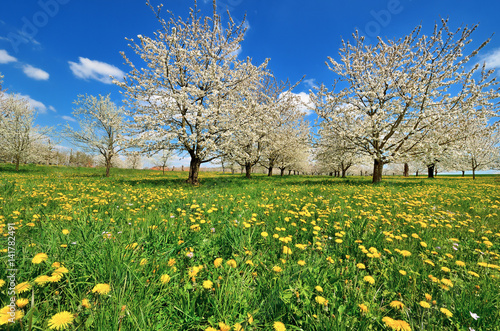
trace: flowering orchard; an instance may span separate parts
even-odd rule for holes
[[[17,268],[14,300],[9,294],[7,240],[1,240],[0,297],[0,323],[3,329],[182,330],[500,330],[499,302],[500,268],[499,179],[495,176],[472,178],[444,177],[433,179],[393,177],[374,187],[367,178],[353,177],[348,179],[299,176],[271,177],[257,175],[250,181],[236,175],[201,173],[204,185],[196,188],[186,185],[184,173],[118,170],[109,178],[100,178],[98,170],[78,170],[66,168],[26,167],[25,172],[15,173],[5,169],[0,187],[0,232],[7,239],[9,223],[15,223],[16,250],[15,263]],[[15,314],[11,318],[11,299],[15,304]]]

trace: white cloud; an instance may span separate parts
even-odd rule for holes
[[[33,99],[28,95],[17,94],[16,97],[20,99],[24,99],[28,101],[30,105],[40,113],[45,114],[47,111],[47,107],[41,102],[37,100]]]
[[[316,87],[315,80],[316,79],[312,78],[310,79],[306,79],[303,81],[304,85],[306,85],[309,89],[313,89],[311,88]]]
[[[14,57],[10,55],[9,55],[7,51],[2,49],[1,51],[0,49],[0,64],[5,64],[11,62],[17,62],[17,59]]]
[[[48,80],[49,78],[49,74],[43,70],[34,67],[30,65],[23,65],[23,71],[27,76],[36,80]]]
[[[493,69],[500,68],[500,48],[499,48],[495,50],[483,56],[482,55],[481,64],[484,62],[486,63],[486,69]]]
[[[76,119],[72,118],[74,117],[66,116],[62,116],[62,119],[69,121],[76,122]]]
[[[286,91],[288,92],[283,92],[280,96],[280,97],[285,94],[291,93],[292,96],[298,97],[300,104],[298,108],[302,113],[303,111],[306,115],[310,115],[315,107],[313,103],[311,102],[309,94],[305,92],[296,93],[290,92]]]
[[[53,106],[49,106],[48,109],[54,112],[58,112],[57,111]]]
[[[112,84],[112,79],[108,76],[112,76],[118,80],[122,80],[125,75],[123,71],[116,67],[112,65],[102,62],[94,60],[91,60],[87,58],[79,57],[79,63],[68,61],[71,70],[76,77],[87,80],[88,79],[93,79],[101,82],[107,84]]]

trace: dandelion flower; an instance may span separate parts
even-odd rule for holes
[[[420,301],[419,304],[421,307],[426,308],[430,308],[430,304],[428,302],[424,301]]]
[[[170,281],[171,277],[167,274],[163,274],[161,277],[161,282],[164,284],[168,283]]]
[[[203,283],[203,287],[206,289],[211,289],[213,285],[213,282],[209,280],[205,280]]]
[[[29,302],[30,301],[26,298],[21,298],[16,300],[16,305],[20,308],[22,308],[26,306]]]
[[[282,268],[278,266],[275,266],[271,269],[274,271],[278,273],[282,271]]]
[[[275,322],[274,322],[273,326],[275,331],[286,331],[286,327],[285,326],[282,322],[277,321]]]
[[[453,315],[448,309],[444,308],[440,308],[440,311],[448,317],[450,317],[450,319]]]
[[[480,277],[479,274],[476,273],[472,271],[468,271],[469,274],[475,277]]]
[[[207,331],[218,331],[218,330],[212,327],[208,327],[204,330]]]
[[[401,252],[400,250],[400,254],[405,257],[407,257],[411,256],[411,252],[410,252],[406,250],[402,250]]]
[[[359,269],[365,269],[366,268],[364,264],[363,263],[359,263],[355,266]]]
[[[358,307],[360,308],[361,312],[365,312],[364,313],[368,312],[368,307],[364,304],[359,304]]]
[[[235,260],[233,259],[229,260],[225,263],[229,266],[233,268],[236,268],[237,266],[237,264]]]
[[[303,266],[307,263],[303,260],[300,260],[296,263],[299,264],[301,266]]]
[[[111,288],[109,284],[96,284],[92,290],[92,293],[96,293],[96,292],[101,295],[104,295],[108,294],[111,290]]]
[[[140,264],[140,266],[143,266],[147,264],[148,262],[149,261],[145,258],[142,258],[144,259],[141,259]]]
[[[287,246],[283,246],[283,254],[291,255],[292,254],[292,250],[288,247]]]
[[[461,261],[457,260],[455,263],[456,265],[462,267],[466,265],[463,261]]]
[[[399,273],[404,276],[408,273],[407,272],[403,270],[399,270]]]
[[[56,314],[49,320],[48,325],[50,329],[62,330],[69,326],[69,324],[72,324],[74,318],[73,314],[67,311],[66,311],[61,312]]]
[[[441,283],[445,285],[445,286],[452,287],[454,286],[452,282],[451,281],[451,280],[444,278],[442,278],[441,281]]]
[[[362,279],[364,279],[364,281],[369,283],[373,285],[375,283],[375,279],[371,276],[366,276]]]
[[[427,301],[431,301],[432,300],[432,296],[431,295],[426,293],[425,296],[425,297]]]
[[[0,279],[0,288],[4,286],[5,285],[5,281],[2,279]]]
[[[220,331],[228,331],[232,328],[231,327],[223,322],[220,322],[219,325]]]
[[[442,267],[441,270],[445,272],[450,272],[450,269],[446,267]]]
[[[324,297],[320,296],[316,296],[315,299],[316,302],[321,305],[325,304],[327,301]]]
[[[392,301],[390,304],[391,307],[399,309],[402,309],[406,306],[400,301],[394,300],[396,301]]]
[[[320,286],[315,286],[315,290],[319,292],[323,292],[323,288]]]
[[[43,253],[38,253],[33,257],[32,262],[34,264],[38,264],[42,263],[42,262],[47,260],[48,258],[47,254]]]
[[[261,236],[265,238],[268,237],[268,233],[267,232],[263,232],[262,231]]]
[[[65,229],[63,229],[62,232],[64,235],[67,235],[71,232],[69,230]]]
[[[88,299],[86,298],[84,298],[81,303],[82,306],[89,309],[90,307],[91,309],[91,305]]]
[[[43,286],[44,285],[48,282],[49,282],[50,277],[46,275],[40,275],[42,276],[38,276],[34,281],[37,285]]]
[[[18,294],[26,292],[30,290],[31,288],[31,284],[30,286],[29,282],[23,282],[15,286],[15,293]]]

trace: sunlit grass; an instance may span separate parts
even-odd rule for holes
[[[3,165],[0,186],[0,222],[2,231],[0,279],[7,281],[8,257],[7,250],[8,223],[15,223],[17,284],[27,281],[25,291],[20,290],[17,299],[28,299],[29,303],[17,309],[25,316],[9,327],[44,330],[66,316],[57,313],[70,312],[73,317],[66,329],[111,330],[229,330],[271,330],[278,321],[289,330],[370,330],[410,329],[414,330],[500,330],[499,262],[500,232],[499,215],[500,202],[499,177],[488,176],[478,178],[440,177],[436,179],[388,177],[379,185],[370,185],[370,178],[352,177],[345,179],[305,176],[268,177],[256,175],[249,181],[236,174],[201,173],[202,185],[196,189],[184,184],[187,173],[113,170],[111,178],[102,178],[102,169],[75,169],[59,167],[26,167],[17,174]],[[9,304],[8,283],[0,288],[1,308]]]

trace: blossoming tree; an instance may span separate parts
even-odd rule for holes
[[[209,162],[218,157],[223,144],[239,125],[233,116],[241,94],[256,80],[267,65],[267,61],[258,67],[253,65],[250,59],[238,60],[237,53],[246,30],[244,22],[236,24],[229,15],[229,24],[224,28],[221,18],[217,13],[215,2],[212,17],[202,17],[195,4],[187,19],[177,18],[172,14],[169,20],[162,19],[160,15],[161,5],[156,12],[156,16],[162,28],[155,33],[153,37],[138,35],[138,41],[131,40],[133,49],[147,67],[139,69],[131,59],[122,54],[131,69],[124,82],[114,82],[124,89],[131,112],[136,140],[140,142],[140,146],[148,151],[161,150],[168,144],[190,156],[190,168],[187,182],[194,185],[198,184],[198,174],[201,163]]]
[[[492,71],[480,70],[478,63],[467,69],[470,61],[490,40],[486,41],[467,55],[464,55],[465,48],[471,41],[470,37],[477,27],[460,27],[454,32],[449,29],[447,20],[443,20],[440,25],[436,25],[431,36],[423,35],[420,26],[415,29],[407,36],[398,40],[383,41],[380,37],[376,45],[366,45],[362,36],[357,33],[353,35],[353,42],[343,42],[340,52],[340,61],[329,58],[328,68],[339,77],[331,91],[323,85],[311,96],[316,105],[316,112],[330,127],[332,131],[344,137],[373,159],[373,183],[381,182],[383,166],[418,149],[422,150],[424,145],[432,144],[431,133],[437,127],[451,126],[456,123],[459,114],[464,111],[473,112],[479,108],[493,107],[492,100],[498,96],[495,79],[491,78]],[[341,90],[335,91],[335,85],[343,85]]]

